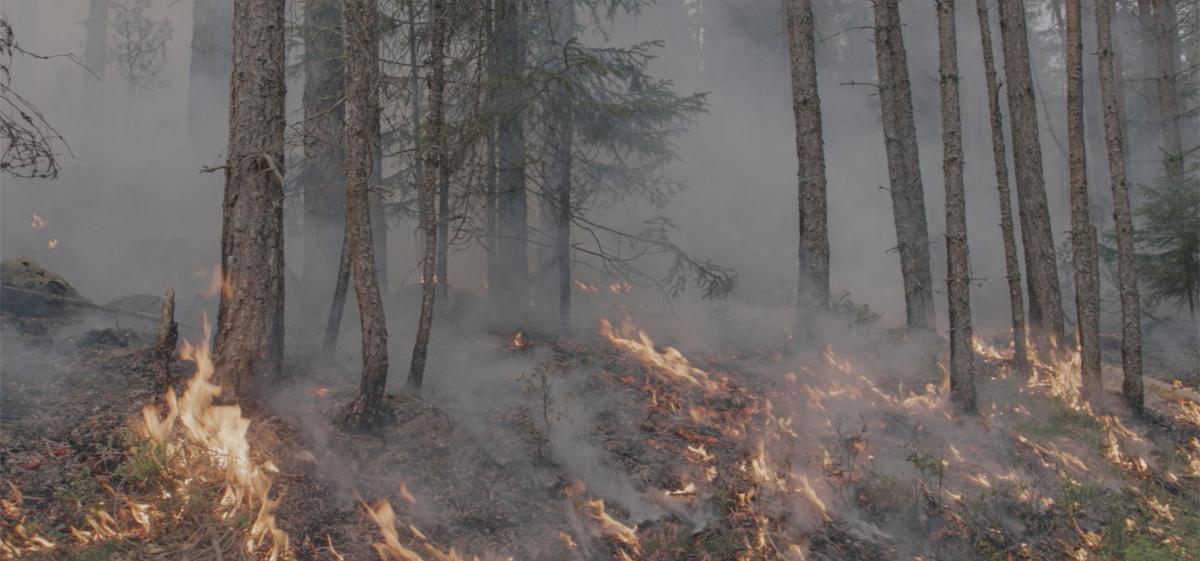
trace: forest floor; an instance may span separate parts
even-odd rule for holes
[[[237,463],[270,488],[244,483],[213,445],[176,427],[154,438],[142,410],[153,403],[166,415],[175,402],[185,428],[199,359],[173,361],[169,381],[179,400],[164,400],[167,384],[156,371],[148,335],[123,328],[84,329],[80,319],[30,319],[4,315],[0,319],[4,357],[0,379],[0,441],[3,511],[1,558],[84,560],[249,559],[253,558],[450,560],[463,559],[670,561],[700,560],[1069,559],[1186,560],[1200,553],[1200,409],[1187,388],[1153,385],[1148,415],[1134,417],[1113,400],[1100,415],[1073,403],[1070,360],[1040,366],[1033,382],[1015,374],[1003,352],[980,345],[979,415],[957,415],[946,399],[942,371],[922,343],[886,334],[866,335],[801,352],[784,339],[744,353],[719,355],[659,346],[630,324],[571,339],[476,333],[475,361],[522,371],[522,376],[463,377],[458,401],[395,394],[388,402],[394,417],[371,434],[347,434],[327,422],[355,393],[352,365],[326,365],[317,356],[289,355],[288,379],[268,406],[241,411],[246,459]]]

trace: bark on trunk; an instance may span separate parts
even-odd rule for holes
[[[167,288],[161,310],[154,349],[154,353],[158,378],[159,382],[164,388],[169,386],[171,382],[170,375],[170,366],[174,358],[178,337],[178,325],[175,320],[175,300],[173,288]]]
[[[820,104],[815,53],[815,27],[811,0],[788,0],[786,17],[792,84],[792,104],[795,127],[798,164],[799,238],[799,269],[797,306],[802,310],[809,308],[827,309],[829,300],[829,249],[826,192],[827,185]]]
[[[449,251],[450,177],[448,161],[449,158],[445,158],[438,167],[438,176],[436,230],[437,239],[435,284],[440,310],[445,310],[448,303],[448,261]]]
[[[554,148],[554,168],[555,172],[553,201],[555,238],[554,243],[560,327],[562,333],[569,334],[571,330],[571,290],[570,237],[572,173],[574,126],[570,91],[566,85],[560,85],[556,97],[557,114],[555,120],[556,142]],[[564,57],[560,70],[568,81],[571,70],[562,49],[573,40],[575,29],[575,0],[560,0],[557,4],[555,42],[558,54]]]
[[[939,44],[940,92],[941,101],[945,195],[950,353],[950,387],[953,400],[958,409],[965,412],[973,412],[976,408],[975,372],[969,286],[970,282],[970,269],[967,236],[965,195],[963,181],[962,136],[959,97],[959,82],[954,0],[937,0],[937,13]]]
[[[897,0],[873,0],[876,55],[883,129],[887,156],[893,210],[905,297],[907,326],[912,329],[933,329],[934,313],[928,232],[925,210],[908,70]]]
[[[344,74],[344,38],[342,16],[342,0],[306,0],[304,14],[304,88],[302,98],[305,119],[304,134],[304,161],[300,181],[303,192],[304,217],[303,222],[304,257],[301,275],[304,291],[303,300],[307,302],[328,302],[335,289],[333,282],[346,230],[346,199],[344,159],[344,132],[345,107],[342,102]]]
[[[1153,0],[1158,100],[1160,115],[1162,120],[1163,154],[1164,170],[1168,179],[1177,181],[1183,178],[1183,154],[1180,122],[1181,118],[1176,77],[1177,49],[1177,17],[1174,4],[1166,0]]]
[[[528,233],[524,130],[522,120],[523,109],[522,94],[524,63],[524,38],[521,28],[521,16],[517,0],[496,0],[496,24],[497,72],[500,79],[497,95],[498,141],[497,245],[498,253],[496,293],[496,302],[519,315],[529,303],[527,239]]]
[[[1106,146],[1112,193],[1118,267],[1118,288],[1121,305],[1122,344],[1121,351],[1123,371],[1122,393],[1127,404],[1136,412],[1142,412],[1144,400],[1141,347],[1140,308],[1134,257],[1133,229],[1126,164],[1125,135],[1120,116],[1122,103],[1119,88],[1119,76],[1115,67],[1112,29],[1114,8],[1114,0],[1096,0],[1096,13],[1099,78],[1103,110]]]
[[[352,274],[361,323],[363,368],[358,395],[345,411],[343,421],[352,428],[365,428],[377,423],[387,410],[383,403],[389,366],[386,323],[376,271],[368,189],[368,182],[372,169],[372,136],[377,116],[378,52],[378,20],[376,0],[344,0],[342,25],[346,33],[344,102],[345,106],[346,234],[350,241]]]
[[[1063,332],[1062,310],[1053,237],[1044,182],[1036,103],[1034,94],[1023,1],[1019,0],[999,0],[1000,22],[1014,159],[1021,233],[1025,256],[1029,295],[1028,326],[1044,355],[1048,355],[1053,341],[1061,340]]]
[[[340,329],[351,275],[351,256],[350,237],[344,236],[343,246],[341,252],[331,307],[327,321],[324,339],[322,356],[329,360],[334,357],[340,333]]]
[[[485,92],[484,112],[485,140],[485,230],[487,251],[485,285],[487,295],[491,298],[498,283],[498,269],[499,259],[497,233],[497,190],[496,109],[496,90],[498,78],[496,46],[494,0],[484,0],[484,20],[487,42],[485,58],[487,85]]]
[[[228,94],[232,58],[230,53],[231,45],[232,9],[229,0],[195,0],[192,13],[192,35],[188,88],[188,138],[193,142],[214,142],[223,131],[219,127],[225,120],[219,118],[227,109],[222,102]],[[214,153],[219,144],[212,146]]]
[[[388,301],[389,289],[388,260],[388,235],[389,225],[386,213],[387,193],[383,185],[383,157],[381,111],[377,110],[374,119],[371,142],[372,148],[372,167],[370,180],[370,210],[377,275],[382,297],[385,303]],[[379,101],[380,89],[378,85],[372,93],[375,97],[372,105],[377,108],[381,107]],[[382,65],[378,72],[382,73]]]
[[[989,109],[992,149],[999,201],[1001,229],[1012,320],[1012,333],[1014,353],[1014,367],[1027,378],[1032,376],[1028,357],[1025,316],[1021,283],[1021,272],[1016,240],[1009,183],[1006,151],[999,94],[999,86],[995,66],[987,0],[976,0]]]
[[[414,190],[420,194],[424,179],[421,124],[423,119],[421,101],[423,88],[420,79],[420,43],[417,28],[418,13],[415,0],[408,0],[406,5],[409,19],[408,47],[410,72],[409,79],[410,110],[411,116],[414,160],[412,185]]]
[[[218,330],[214,348],[217,378],[228,395],[254,400],[267,382],[278,379],[281,373],[284,330],[283,176],[284,107],[285,91],[284,0],[235,0],[233,26],[233,75],[231,87],[228,155],[224,193],[221,262],[224,279],[218,316]]]
[[[1082,396],[1096,407],[1103,392],[1100,364],[1099,331],[1099,305],[1097,259],[1089,215],[1086,169],[1082,64],[1082,40],[1080,0],[1066,0],[1066,44],[1068,159],[1071,193],[1072,255],[1077,315],[1077,332],[1082,368]]]
[[[426,125],[424,183],[421,198],[421,223],[425,238],[423,264],[422,302],[417,335],[413,350],[407,386],[413,391],[419,391],[422,386],[435,302],[435,283],[437,220],[435,209],[435,198],[442,169],[445,163],[445,140],[443,133],[444,52],[445,48],[446,18],[444,0],[431,0],[431,71],[429,101],[429,121]]]

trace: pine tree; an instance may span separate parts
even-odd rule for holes
[[[820,102],[818,86],[814,35],[815,29],[811,0],[788,0],[787,5],[787,33],[792,81],[792,103],[796,134],[797,155],[799,166],[799,292],[797,303],[802,308],[811,306],[825,310],[829,303],[829,247],[827,217],[825,161]]]
[[[891,190],[893,212],[904,287],[907,325],[912,329],[934,329],[934,313],[928,232],[920,170],[908,67],[897,0],[872,0],[875,14],[874,26],[881,112]]]
[[[345,55],[344,100],[346,117],[344,131],[346,190],[346,235],[349,239],[352,275],[361,323],[363,368],[358,395],[343,414],[343,423],[354,428],[365,428],[373,425],[387,414],[384,399],[389,366],[386,323],[376,270],[368,188],[368,183],[373,167],[372,141],[378,110],[378,16],[376,0],[344,0],[341,26],[345,31]]]
[[[974,411],[976,407],[975,372],[970,300],[970,269],[966,219],[966,204],[963,180],[962,131],[960,112],[957,44],[954,0],[937,0],[937,10],[943,149],[943,165],[945,190],[950,352],[950,389],[955,403],[961,411]]]
[[[1100,367],[1099,329],[1099,285],[1095,235],[1089,216],[1083,102],[1082,41],[1080,0],[1066,0],[1066,21],[1067,119],[1069,159],[1068,163],[1071,189],[1071,247],[1076,300],[1078,342],[1081,355],[1082,388],[1083,396],[1096,407],[1103,391]]]
[[[284,0],[234,0],[233,54],[234,68],[230,97],[229,136],[224,193],[221,256],[223,280],[214,349],[216,375],[227,394],[252,399],[258,396],[266,383],[281,376],[284,329],[283,182],[284,102],[285,93]]]
[[[1096,0],[1096,17],[1100,87],[1103,106],[1105,138],[1114,208],[1113,212],[1117,250],[1118,284],[1121,306],[1122,341],[1121,348],[1123,375],[1122,392],[1126,402],[1135,412],[1143,409],[1144,393],[1142,378],[1140,307],[1135,266],[1133,227],[1126,164],[1125,137],[1120,115],[1121,100],[1117,73],[1114,66],[1114,52],[1112,34],[1112,20],[1115,0]]]

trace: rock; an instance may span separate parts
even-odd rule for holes
[[[0,292],[0,310],[20,316],[55,316],[71,313],[78,310],[79,306],[74,306],[61,299],[68,299],[91,303],[60,275],[45,269],[30,258],[22,257],[0,262],[0,282],[3,286]]]
[[[118,298],[106,304],[106,307],[119,310],[149,315],[157,317],[160,314],[164,299],[160,296],[144,294],[135,294]]]
[[[77,342],[77,346],[81,348],[106,347],[110,347],[127,348],[132,344],[141,342],[141,337],[131,330],[119,328],[106,328],[87,331],[81,336]]]

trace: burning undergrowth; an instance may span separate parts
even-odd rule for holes
[[[430,403],[401,394],[390,402],[395,420],[371,434],[344,434],[324,422],[353,395],[353,384],[338,367],[308,366],[280,391],[276,415],[218,403],[205,344],[185,347],[170,389],[158,387],[141,349],[96,337],[73,359],[43,366],[64,373],[47,382],[25,383],[5,369],[4,557],[180,559],[246,558],[447,560],[494,559],[632,561],[798,559],[1184,559],[1199,547],[1197,485],[1200,480],[1200,442],[1188,418],[1187,388],[1161,388],[1159,416],[1143,419],[1093,413],[1073,399],[1073,357],[1037,366],[1037,377],[1027,381],[1010,369],[1009,352],[978,343],[982,368],[980,416],[958,416],[948,403],[943,372],[928,342],[872,338],[797,352],[787,344],[749,356],[690,353],[659,345],[628,321],[618,327],[604,322],[597,337],[554,339],[524,332],[488,339],[485,360],[525,365],[522,376],[494,376],[481,388],[492,408],[463,408],[432,395]]]

